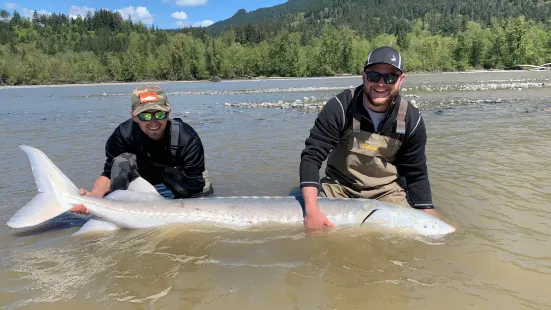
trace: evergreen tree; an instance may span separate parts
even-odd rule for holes
[[[397,0],[292,0],[280,5],[248,12],[241,10],[229,19],[207,27],[163,30],[124,18],[117,12],[101,10],[74,18],[55,13],[43,15],[35,11],[31,17],[23,17],[16,10],[12,13],[0,9],[0,83],[18,84],[93,82],[104,81],[173,80],[188,80],[269,76],[317,76],[352,73],[359,74],[370,50],[376,46],[389,45],[398,48],[404,55],[406,71],[438,71],[461,70],[484,68],[514,68],[520,65],[540,65],[551,61],[551,2],[516,0],[424,0],[412,2]]]

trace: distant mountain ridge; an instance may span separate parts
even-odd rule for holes
[[[400,31],[408,31],[415,22],[419,20],[429,24],[432,33],[452,34],[457,32],[466,21],[473,21],[483,24],[490,24],[493,19],[501,19],[523,15],[528,20],[533,20],[547,24],[551,23],[551,1],[537,0],[422,0],[416,1],[388,0],[290,0],[282,4],[247,12],[243,9],[237,11],[232,17],[214,24],[208,27],[209,33],[216,34],[231,27],[262,26],[282,30],[295,26],[300,23],[311,25],[323,23],[330,24],[334,26],[346,26],[365,35],[376,35],[382,33],[396,33]]]

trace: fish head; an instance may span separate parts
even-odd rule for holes
[[[443,236],[454,232],[456,228],[431,215],[419,210],[409,207],[387,203],[380,202],[373,204],[366,204],[364,208],[367,215],[362,222],[364,225],[369,223],[390,228],[395,228],[402,231],[409,231],[418,234],[428,236]]]
[[[425,216],[421,216],[414,221],[411,228],[415,231],[423,235],[428,236],[442,236],[447,235],[455,231],[455,227],[454,227],[439,219],[435,217],[421,212]]]

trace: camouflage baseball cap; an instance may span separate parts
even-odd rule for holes
[[[133,92],[131,96],[131,107],[132,113],[135,117],[138,114],[148,110],[165,111],[171,111],[170,105],[168,101],[167,96],[163,89],[157,86],[153,85],[144,85],[136,88]]]

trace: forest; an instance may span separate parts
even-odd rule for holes
[[[395,46],[403,55],[405,72],[459,71],[477,69],[514,69],[521,65],[538,65],[551,62],[551,1],[511,1],[491,0],[478,1],[432,0],[410,1],[390,0],[385,2],[378,0],[290,0],[284,4],[251,12],[239,11],[229,19],[204,28],[160,29],[124,18],[117,12],[102,10],[76,18],[70,18],[64,14],[41,15],[36,12],[32,17],[21,16],[17,11],[11,12],[0,10],[0,85],[16,85],[144,81],[163,80],[210,80],[263,77],[300,77],[360,74],[370,49],[383,45]]]

